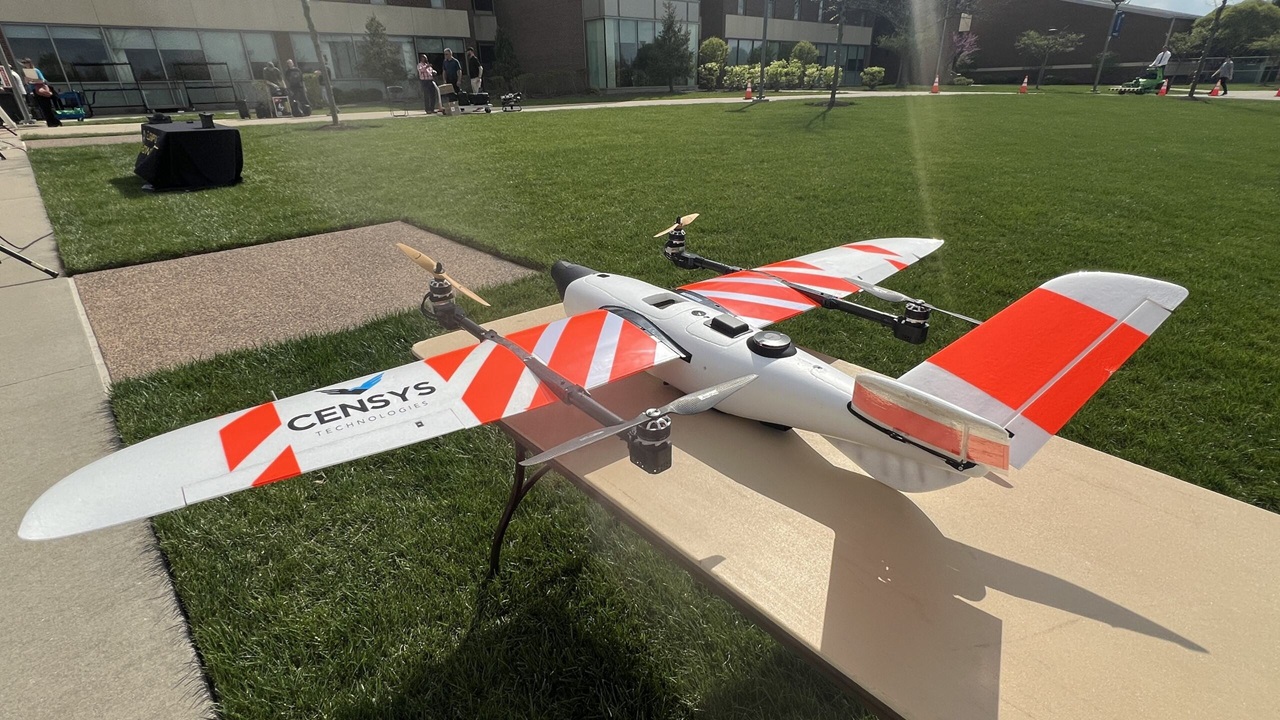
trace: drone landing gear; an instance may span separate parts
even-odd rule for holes
[[[515,466],[511,491],[499,523],[495,530],[491,547],[489,569],[487,579],[492,579],[498,574],[504,535],[520,503],[537,482],[550,470],[550,465],[543,465],[526,476],[526,467],[520,463],[526,458],[525,448],[518,440],[514,440],[515,448]]]

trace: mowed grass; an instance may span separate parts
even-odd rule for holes
[[[1060,434],[1273,511],[1280,510],[1277,329],[1277,121],[1280,106],[1070,95],[859,100],[828,114],[802,103],[529,113],[435,121],[384,121],[338,132],[279,127],[245,130],[245,184],[194,194],[143,195],[132,175],[132,148],[107,146],[33,151],[33,160],[67,263],[83,271],[400,218],[543,267],[559,257],[671,286],[697,278],[667,265],[652,235],[682,212],[703,212],[689,234],[696,252],[743,265],[759,264],[850,241],[885,236],[932,235],[949,244],[885,284],[961,312],[986,317],[1051,277],[1082,268],[1132,272],[1179,282],[1192,291],[1186,303]],[[845,716],[854,707],[827,683],[562,483],[550,482],[530,494],[509,537],[506,577],[492,587],[480,585],[490,530],[506,497],[509,447],[495,431],[475,431],[192,508],[156,520],[198,643],[228,717],[446,715]],[[352,332],[233,355],[116,386],[112,405],[130,443],[183,424],[407,361],[407,348],[427,331],[423,322],[404,315]],[[783,327],[803,344],[890,374],[900,374],[966,330],[940,318],[927,346],[908,346],[851,317],[811,313]],[[555,301],[546,277],[495,290],[495,316]]]

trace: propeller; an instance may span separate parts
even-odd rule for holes
[[[678,218],[677,222],[667,229],[653,236],[656,238],[660,238],[677,229],[681,228],[690,224],[699,217],[699,213],[693,213]]]
[[[483,306],[490,307],[490,304],[474,292],[467,288],[443,271],[443,265],[415,249],[404,244],[397,243],[397,247],[408,257],[420,266],[432,273],[438,278],[447,281],[457,290]]]
[[[524,466],[530,466],[550,460],[603,439],[623,433],[648,421],[657,419],[671,413],[679,415],[692,415],[712,409],[719,402],[756,379],[758,375],[750,374],[683,396],[659,408],[650,408],[635,418],[612,426],[601,428],[565,442],[540,454],[524,460],[520,464]]]
[[[899,292],[885,288],[851,277],[846,277],[845,280],[855,285],[872,296],[891,303],[902,303],[911,302],[923,305],[932,310],[969,322],[976,326],[982,324],[979,320],[934,306],[926,302],[908,296]]]

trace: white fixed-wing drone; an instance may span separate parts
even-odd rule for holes
[[[55,484],[31,506],[18,532],[25,539],[57,538],[148,517],[195,503],[512,416],[561,400],[579,408],[599,422],[603,428],[527,459],[521,465],[540,463],[613,435],[626,440],[633,463],[654,474],[671,467],[670,416],[716,409],[781,428],[799,428],[825,435],[872,477],[905,491],[927,490],[1026,463],[1188,295],[1184,288],[1162,281],[1114,273],[1084,272],[1062,276],[1044,284],[897,379],[867,373],[851,378],[767,327],[816,307],[835,309],[880,323],[906,342],[924,342],[933,306],[875,285],[940,247],[941,239],[895,238],[856,242],[750,270],[720,263],[686,251],[685,228],[697,214],[681,218],[666,232],[665,256],[681,268],[714,270],[720,275],[671,290],[559,261],[550,270],[569,317],[504,336],[473,323],[454,301],[454,289],[480,300],[446,274],[441,265],[403,245],[406,254],[435,273],[421,307],[448,329],[462,328],[476,336],[477,344],[345,383],[270,402],[160,435],[98,460]],[[690,394],[627,421],[599,404],[589,390],[644,370]],[[859,291],[905,306],[902,315],[887,314],[844,299]]]

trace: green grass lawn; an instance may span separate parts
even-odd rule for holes
[[[828,113],[800,102],[496,115],[432,121],[378,121],[340,132],[285,125],[245,129],[245,183],[195,194],[144,195],[131,171],[135,147],[109,146],[33,150],[32,159],[67,267],[85,271],[399,219],[544,267],[559,257],[673,286],[694,278],[663,261],[654,234],[682,212],[704,213],[689,233],[694,251],[740,265],[759,264],[854,240],[897,235],[942,236],[947,246],[886,284],[964,313],[987,317],[1050,277],[1083,268],[1138,273],[1179,282],[1192,292],[1183,306],[1061,433],[1066,437],[1270,510],[1280,510],[1280,468],[1278,266],[1278,106],[1261,103],[1200,103],[1064,94],[1036,96],[859,100]],[[510,536],[507,577],[493,587],[479,586],[489,531],[506,493],[505,442],[493,431],[476,431],[164,516],[156,522],[206,664],[229,717],[293,716],[540,715],[760,716],[840,716],[852,711],[845,697],[565,485],[550,483],[530,495]],[[231,355],[116,386],[112,402],[123,434],[130,443],[179,425],[403,362],[426,324],[404,315],[348,333]],[[784,327],[802,344],[893,375],[904,371],[965,331],[961,324],[940,320],[928,345],[914,348],[845,316],[811,313]],[[540,276],[491,293],[496,316],[554,301],[550,282]]]

